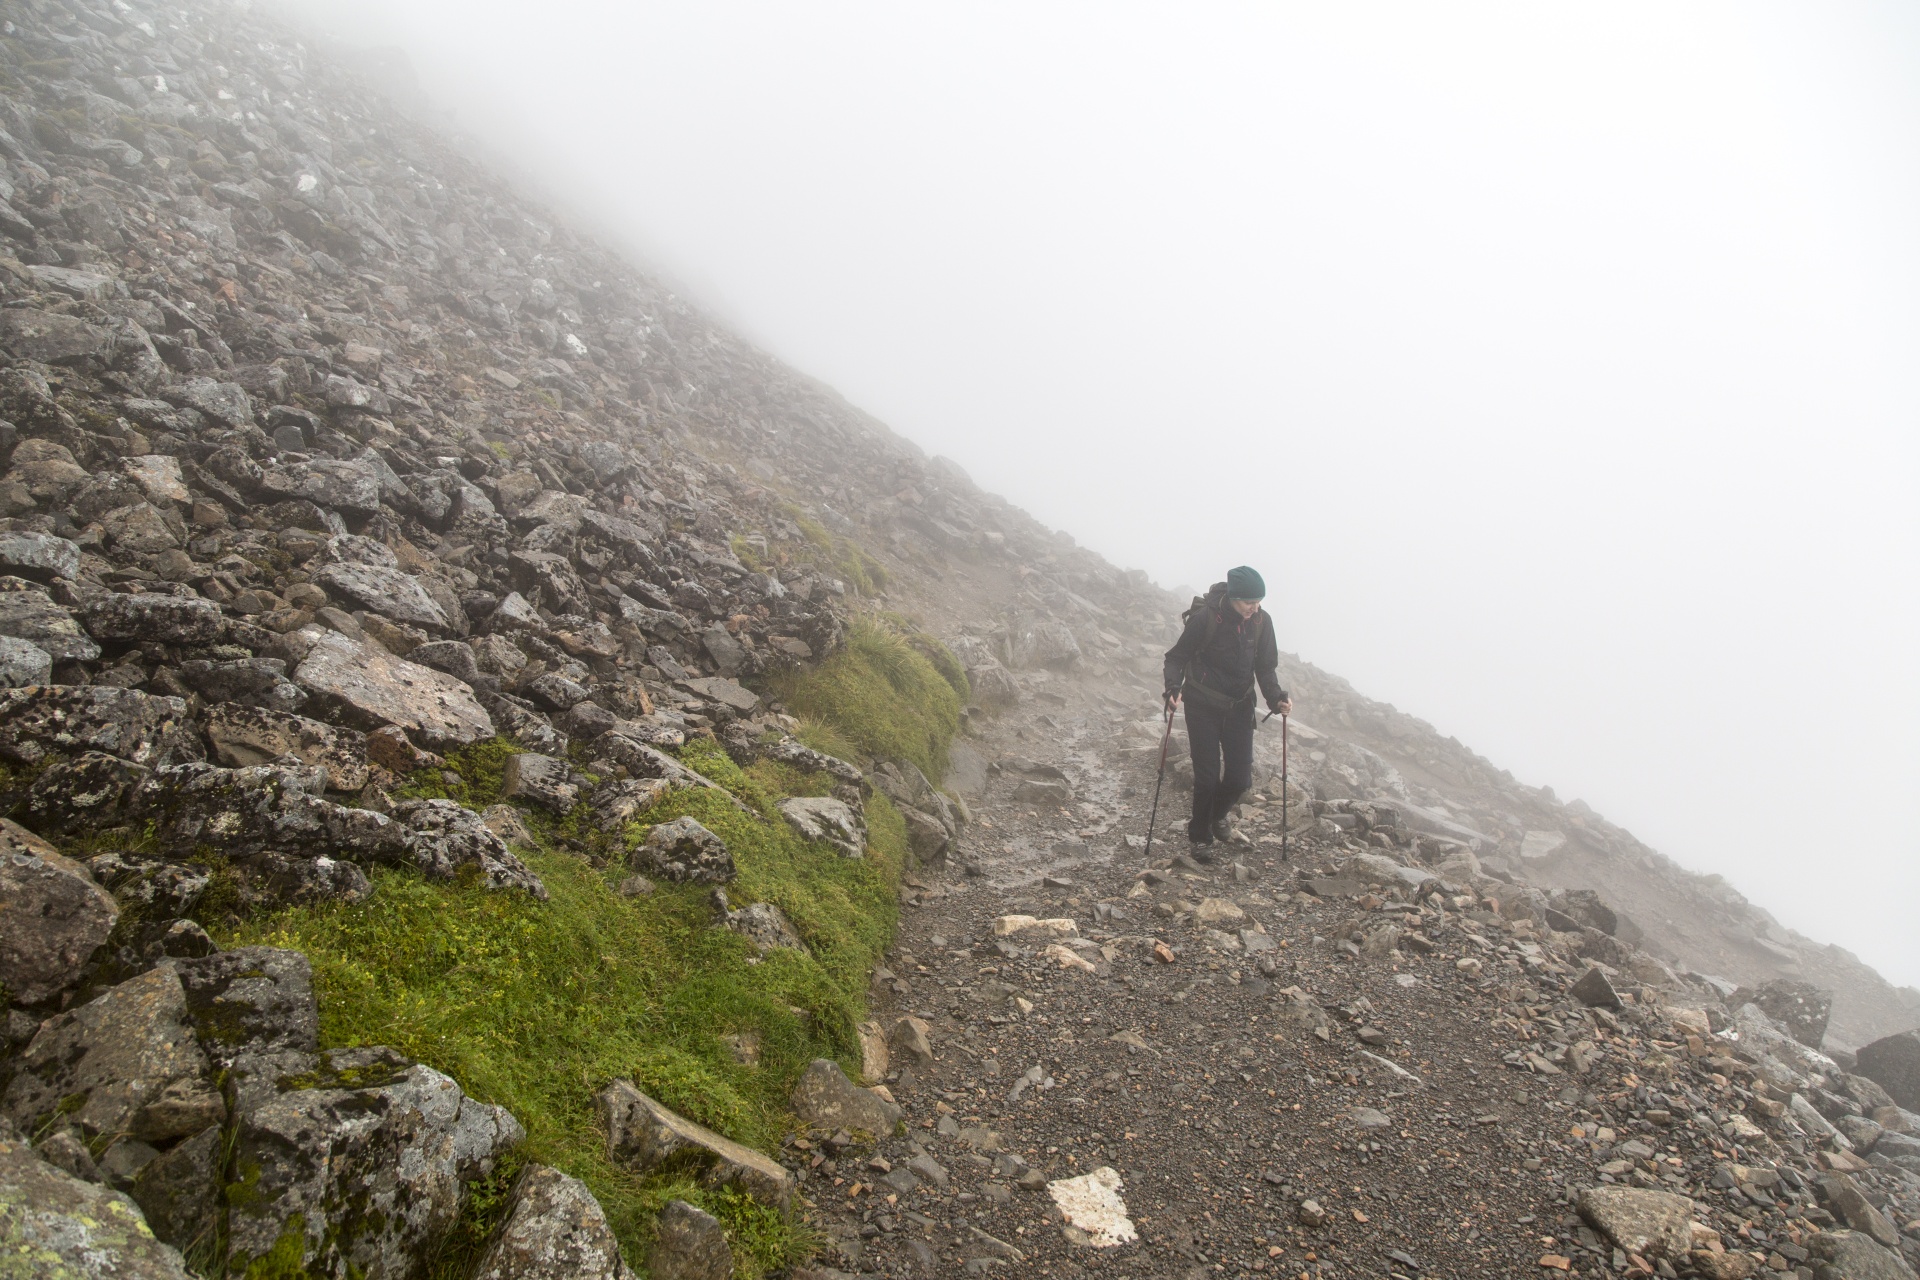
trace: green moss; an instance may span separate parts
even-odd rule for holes
[[[471,1095],[507,1106],[529,1130],[520,1158],[549,1164],[584,1180],[600,1200],[631,1261],[643,1260],[657,1207],[675,1196],[703,1206],[727,1224],[742,1277],[762,1276],[805,1257],[811,1240],[802,1224],[731,1193],[705,1190],[672,1173],[640,1178],[610,1163],[595,1121],[593,1095],[612,1079],[623,1077],[676,1110],[743,1143],[774,1151],[792,1124],[785,1100],[807,1062],[824,1055],[855,1069],[868,973],[890,942],[907,846],[904,824],[883,797],[869,803],[870,856],[852,861],[769,818],[786,778],[764,770],[744,772],[711,740],[695,739],[682,757],[746,804],[744,812],[719,791],[674,791],[621,835],[582,832],[599,849],[622,854],[646,826],[690,814],[726,840],[739,871],[728,891],[735,902],[773,901],[809,942],[807,953],[781,951],[757,961],[744,940],[715,926],[706,886],[664,884],[646,898],[624,899],[615,888],[628,872],[617,856],[603,870],[555,845],[570,820],[527,813],[537,843],[523,857],[549,888],[549,901],[426,880],[409,871],[375,870],[370,901],[291,908],[228,932],[222,945],[266,944],[301,949],[313,959],[324,1046],[386,1044],[451,1074]],[[512,746],[495,741],[451,756],[452,782],[435,770],[412,781],[411,794],[444,794],[475,806],[498,797],[499,769]],[[481,1205],[439,1275],[460,1275],[491,1227]],[[757,1067],[736,1063],[721,1037],[757,1033],[761,1047]]]
[[[506,760],[513,755],[522,753],[526,750],[505,737],[497,737],[452,751],[446,755],[446,767],[423,769],[413,774],[405,785],[391,792],[396,799],[450,799],[477,811],[500,802]]]
[[[874,619],[858,619],[850,625],[845,646],[821,662],[813,671],[786,679],[780,691],[786,702],[802,715],[826,724],[842,739],[868,758],[905,758],[936,779],[945,773],[948,745],[958,727],[963,698],[924,652],[939,643],[926,636],[917,639]]]
[[[426,1271],[431,1280],[469,1280],[510,1207],[512,1186],[527,1162],[518,1152],[509,1154],[497,1162],[492,1172],[470,1184],[462,1212],[430,1261]]]
[[[253,1259],[247,1266],[244,1280],[308,1280],[313,1274],[303,1265],[307,1242],[304,1229],[304,1216],[296,1213],[289,1218],[285,1228],[267,1253]]]

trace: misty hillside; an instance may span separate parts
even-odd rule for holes
[[[351,72],[250,6],[13,0],[0,46],[0,1199],[0,1276],[407,1277],[1126,1274],[1911,1276],[1920,1241],[1920,992],[1892,987],[1844,948],[1787,931],[1762,907],[1315,667],[1281,656],[1296,714],[1259,730],[1255,785],[1227,859],[1185,857],[1180,727],[1150,849],[1144,839],[1162,746],[1160,662],[1188,602],[1044,527],[578,233],[386,101],[392,58],[356,55]]]

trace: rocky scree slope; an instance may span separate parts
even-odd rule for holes
[[[48,1273],[157,1275],[276,1268],[339,1275],[445,1274],[447,1244],[490,1202],[467,1274],[624,1274],[630,1256],[658,1275],[718,1275],[762,1264],[740,1230],[697,1206],[705,1188],[778,1215],[825,1186],[827,1152],[868,1156],[903,1117],[893,1097],[852,1084],[891,1076],[879,1028],[824,1028],[788,1102],[805,1133],[775,1159],[698,1125],[623,1078],[587,1081],[608,1168],[699,1171],[638,1236],[575,1177],[520,1158],[522,1122],[396,1050],[326,1044],[307,957],[282,947],[218,948],[263,918],[369,903],[396,874],[537,903],[577,857],[637,901],[690,902],[749,873],[716,831],[737,811],[824,858],[881,857],[880,823],[896,822],[927,870],[909,901],[946,902],[942,865],[976,867],[979,892],[1017,892],[1049,868],[1121,859],[1122,773],[1147,755],[1153,672],[1177,600],[1057,536],[724,331],[605,251],[568,233],[244,7],[158,9],[76,2],[8,5],[0,59],[0,507],[0,754],[8,763],[0,972],[7,1004],[0,1170],[5,1231]],[[1299,832],[1335,883],[1369,847],[1423,868],[1364,909],[1472,915],[1545,1001],[1462,968],[1477,995],[1568,1023],[1572,953],[1640,1005],[1703,1009],[1713,1038],[1752,1022],[1746,1063],[1787,1093],[1784,1159],[1870,1150],[1861,1195],[1898,1206],[1904,1119],[1861,1083],[1896,1067],[1803,1058],[1770,1039],[1782,972],[1833,980],[1851,1044],[1910,1025],[1912,1007],[1843,955],[1764,929],[1737,895],[1678,871],[1590,813],[1522,787],[1452,742],[1293,663],[1301,702]],[[877,717],[835,675],[941,664],[973,700],[944,794],[942,715]],[[717,899],[703,909],[766,973],[833,941],[775,904]],[[1005,782],[1004,847],[976,856],[964,798]],[[878,595],[949,641],[910,643],[858,611]],[[838,729],[839,757],[802,745],[770,694]],[[1526,882],[1598,882],[1640,925],[1595,898],[1542,896]],[[989,1268],[1006,1254],[908,1253],[901,1266]],[[1808,1115],[1822,1107],[1878,1127],[1825,1134]],[[757,1041],[732,1034],[726,1048],[740,1072],[756,1071]],[[853,1194],[858,1240],[893,1234]],[[1688,896],[1717,904],[1706,924],[1664,904]],[[1019,1008],[985,1025],[1032,1031]]]

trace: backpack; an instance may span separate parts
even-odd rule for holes
[[[1226,592],[1227,583],[1215,583],[1205,596],[1195,596],[1187,610],[1180,614],[1184,630],[1196,613],[1204,611],[1205,627],[1203,638],[1183,672],[1182,687],[1183,696],[1196,697],[1200,704],[1215,710],[1227,710],[1248,700],[1253,694],[1252,690],[1238,698],[1232,698],[1205,685],[1194,676],[1193,670],[1196,660],[1210,648],[1221,620],[1220,613],[1207,603],[1210,597]],[[1264,615],[1268,626],[1272,625],[1270,616]]]

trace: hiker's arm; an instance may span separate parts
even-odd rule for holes
[[[1270,614],[1258,645],[1255,662],[1255,675],[1269,710],[1279,713],[1291,712],[1290,693],[1280,685],[1277,675],[1278,651]]]
[[[1204,630],[1204,618],[1197,613],[1194,618],[1189,620],[1176,644],[1166,652],[1163,667],[1163,699],[1170,700],[1177,696],[1184,681],[1184,672]]]

